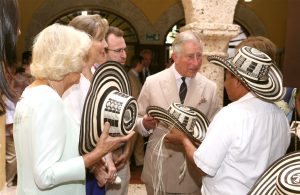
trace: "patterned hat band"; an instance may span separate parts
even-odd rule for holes
[[[274,194],[283,195],[293,195],[300,194],[300,152],[294,152],[282,157],[273,163],[258,179],[248,194],[251,195],[263,194],[266,195],[276,195]]]
[[[101,112],[103,113],[103,117],[100,119],[102,124],[104,124],[107,120],[110,124],[110,128],[109,133],[116,136],[125,135],[129,134],[133,129],[135,125],[135,123],[137,116],[137,102],[133,97],[123,93],[116,91],[111,91],[104,100]]]
[[[91,152],[95,147],[104,127],[104,124],[107,120],[110,124],[109,133],[114,136],[120,136],[129,134],[134,128],[136,121],[138,111],[136,99],[131,96],[131,88],[128,76],[121,64],[113,61],[108,61],[97,68],[93,76],[90,87],[85,100],[82,116],[80,132],[79,150],[80,154],[85,154]]]
[[[227,69],[245,84],[245,86],[259,98],[265,101],[275,102],[281,100],[284,95],[286,90],[283,86],[282,75],[279,69],[272,63],[272,59],[266,54],[252,47],[245,46],[240,48],[234,57],[229,59],[221,58],[223,57],[213,55],[207,57],[208,61],[216,65],[221,66]]]
[[[249,54],[242,50],[236,54],[232,61],[232,64],[234,64],[241,75],[250,79],[258,81],[267,81],[268,79],[268,75],[271,64],[272,66],[272,61],[270,57],[265,54],[254,48],[250,51],[254,53],[260,57],[258,61],[257,58],[250,58],[249,59]],[[249,52],[249,48],[246,48],[246,51]],[[253,57],[254,55],[250,55],[250,57]]]
[[[168,110],[168,112],[174,116],[182,125],[187,131],[191,135],[198,140],[202,140],[201,141],[205,138],[205,131],[202,132],[197,130],[199,127],[196,125],[199,123],[199,119],[195,110],[193,110],[189,107],[183,106],[184,105],[177,103],[173,103],[175,104],[171,104]]]
[[[174,103],[169,106],[168,110],[166,110],[160,107],[155,106],[151,106],[147,107],[147,113],[148,115],[153,117],[158,120],[167,124],[171,127],[174,127],[178,129],[187,134],[187,135],[191,139],[199,143],[204,140],[209,123],[208,119],[206,117],[203,113],[196,109],[188,106],[185,106],[179,103]]]

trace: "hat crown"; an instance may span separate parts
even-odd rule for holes
[[[272,59],[266,54],[254,48],[248,47],[249,46],[245,46],[238,50],[238,52],[233,59],[232,62],[236,67],[237,71],[243,76],[253,80],[262,82],[263,81],[267,81],[268,79],[268,75],[270,67],[272,64]]]
[[[168,112],[174,116],[188,131],[193,133],[196,121],[196,112],[192,110],[188,107],[185,106],[181,104],[175,103],[172,103],[168,109]]]

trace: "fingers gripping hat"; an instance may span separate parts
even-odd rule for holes
[[[255,195],[259,194],[268,195],[288,195],[286,194],[293,195],[300,194],[300,152],[294,152],[281,158],[271,165],[260,177],[256,182],[253,187],[247,195]]]
[[[182,105],[178,103],[174,103],[166,110],[160,107],[154,106],[148,106],[146,111],[148,115],[154,117],[154,118],[166,123],[171,126],[173,126],[178,129],[187,134],[190,138],[191,139],[198,143],[202,141],[205,137],[207,129],[209,122],[207,118],[203,113],[196,109],[192,107]]]
[[[110,122],[110,128],[109,133],[115,136],[126,135],[133,131],[137,116],[137,103],[135,98],[131,96],[131,91],[129,79],[123,67],[119,63],[112,61],[108,61],[98,67],[92,78],[90,87],[85,100],[81,122],[80,135],[79,150],[81,154],[86,154],[94,149],[101,134],[106,121]]]
[[[256,96],[263,100],[272,102],[280,100],[284,96],[285,92],[282,82],[282,75],[279,69],[272,63],[272,59],[264,53],[254,48],[247,46],[240,48],[237,53],[233,58],[227,59],[217,56],[208,56],[207,58],[210,62],[223,67],[230,71],[232,73],[245,84],[245,86],[251,90]]]

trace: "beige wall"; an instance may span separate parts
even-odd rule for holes
[[[285,38],[286,15],[287,5],[286,0],[254,0],[250,3],[245,3],[241,0],[238,2],[241,3],[252,11],[258,18],[264,26],[266,32],[265,36],[269,38],[280,48],[284,48]],[[181,4],[181,0],[130,0],[130,2],[136,6],[139,11],[147,18],[149,23],[154,24],[152,25],[159,23],[159,20],[166,10],[176,4]],[[21,31],[24,32],[19,38],[18,47],[18,53],[19,59],[21,54],[25,47],[25,35],[31,27],[34,15],[41,6],[43,5],[44,1],[50,1],[48,0],[19,0],[20,5],[21,19]],[[99,7],[101,7],[101,0],[99,0]],[[103,2],[108,2],[107,0],[103,0]],[[84,6],[89,6],[89,3]],[[53,17],[57,17],[54,14]]]
[[[252,0],[252,2],[250,3],[243,3],[247,6],[258,16],[265,26],[267,32],[266,36],[272,40],[279,48],[283,48],[285,43],[286,24],[287,14],[287,0]]]

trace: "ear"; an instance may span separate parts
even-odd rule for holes
[[[177,55],[174,51],[171,56],[174,62],[175,60],[176,62],[177,56]]]

